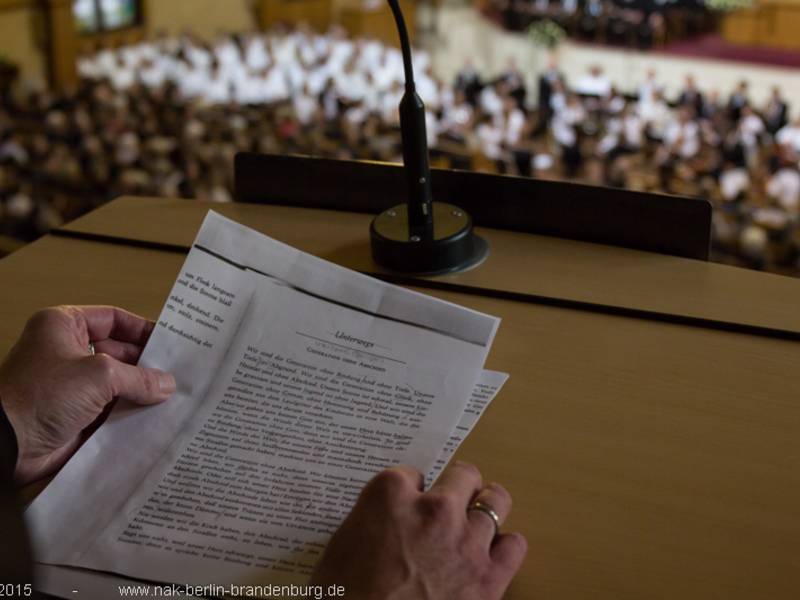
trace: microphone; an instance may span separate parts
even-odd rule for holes
[[[410,233],[419,237],[423,240],[433,239],[432,197],[427,139],[425,106],[422,100],[416,92],[410,46],[406,24],[397,0],[388,0],[396,22],[400,39],[404,67],[405,85],[405,92],[399,106],[403,158],[408,188],[408,220]]]
[[[404,66],[405,92],[399,106],[403,161],[408,191],[406,204],[397,206],[383,212],[374,219],[370,228],[372,256],[377,263],[391,270],[407,273],[432,275],[459,271],[474,266],[483,260],[488,253],[487,243],[474,234],[471,218],[464,210],[452,205],[433,201],[427,139],[425,106],[415,87],[411,49],[406,25],[398,0],[388,0],[398,31]]]

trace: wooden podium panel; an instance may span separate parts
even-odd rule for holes
[[[507,528],[523,531],[530,543],[530,554],[506,597],[512,600],[628,600],[793,599],[800,584],[800,407],[800,343],[555,307],[465,293],[422,289],[426,293],[503,318],[486,367],[511,373],[510,379],[458,453],[460,458],[478,464],[488,480],[503,481],[514,495],[515,504]],[[11,295],[0,307],[0,355],[5,353],[32,310],[57,303],[109,303],[156,318],[184,259],[180,251],[48,236],[0,261],[0,280]],[[357,269],[362,264],[345,219],[334,222],[325,210],[314,220],[307,211],[283,207],[233,206],[224,212],[288,241],[296,240]],[[149,221],[154,237],[170,232],[175,246],[193,238],[202,213],[191,203],[165,203],[162,219],[153,220],[152,207],[127,201],[114,203],[81,221],[110,234]],[[515,237],[519,262],[539,247],[539,236]],[[735,270],[749,286],[770,278],[761,274]],[[674,284],[687,295],[699,284],[688,276]],[[798,298],[800,282],[786,278],[786,292]],[[548,272],[550,278],[571,280],[575,271]],[[638,276],[659,268],[658,263],[639,264]],[[492,282],[489,271],[475,270],[483,286]],[[712,278],[703,293],[710,297],[719,291]],[[313,243],[324,221],[328,239]],[[766,295],[762,302],[768,308],[775,299]],[[596,267],[594,282],[605,277]],[[706,263],[682,260],[684,266]]]

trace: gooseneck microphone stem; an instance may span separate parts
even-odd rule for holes
[[[414,90],[414,79],[413,66],[410,47],[410,43],[406,24],[397,0],[389,0],[389,4],[393,14],[399,36],[404,66],[404,70],[406,89]]]
[[[399,34],[405,73],[405,92],[399,106],[404,168],[408,189],[406,203],[397,205],[383,211],[374,218],[370,226],[371,255],[376,264],[391,271],[429,275],[457,272],[478,265],[488,254],[488,245],[474,231],[472,220],[468,213],[455,205],[439,201],[433,203],[426,131],[426,114],[425,107],[415,88],[411,48],[405,21],[398,0],[388,0]]]
[[[405,92],[399,107],[403,157],[409,194],[407,200],[410,241],[420,241],[433,239],[432,191],[431,187],[427,140],[425,107],[415,88],[411,50],[406,24],[397,0],[388,0],[398,29],[405,73]]]

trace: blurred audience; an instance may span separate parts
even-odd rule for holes
[[[370,39],[350,40],[339,28],[322,35],[302,29],[224,36],[209,44],[188,33],[176,38],[161,36],[117,49],[103,48],[79,58],[80,85],[57,93],[45,90],[0,103],[0,233],[29,240],[115,197],[124,194],[195,198],[223,202],[232,201],[234,154],[242,151],[401,161],[398,106],[403,90],[403,66],[399,51]],[[488,77],[469,60],[449,86],[434,77],[429,55],[419,50],[414,57],[418,91],[426,103],[428,139],[434,165],[557,179],[706,198],[716,206],[713,227],[716,260],[797,274],[800,242],[800,119],[790,120],[791,109],[777,88],[764,106],[753,106],[746,81],[738,84],[726,101],[718,90],[703,90],[690,75],[677,97],[667,99],[656,71],[650,71],[634,96],[622,95],[598,66],[569,84],[553,59],[539,78],[538,95],[529,93],[525,75],[513,60],[498,76]]]

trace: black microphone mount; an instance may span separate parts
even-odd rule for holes
[[[406,24],[397,0],[388,0],[398,29],[405,73],[405,92],[399,106],[403,158],[408,190],[407,202],[382,212],[373,221],[370,229],[373,259],[379,264],[394,271],[422,274],[438,274],[464,270],[481,262],[489,252],[486,242],[474,234],[472,220],[466,212],[451,204],[433,202],[427,140],[425,106],[415,88],[411,50]]]

